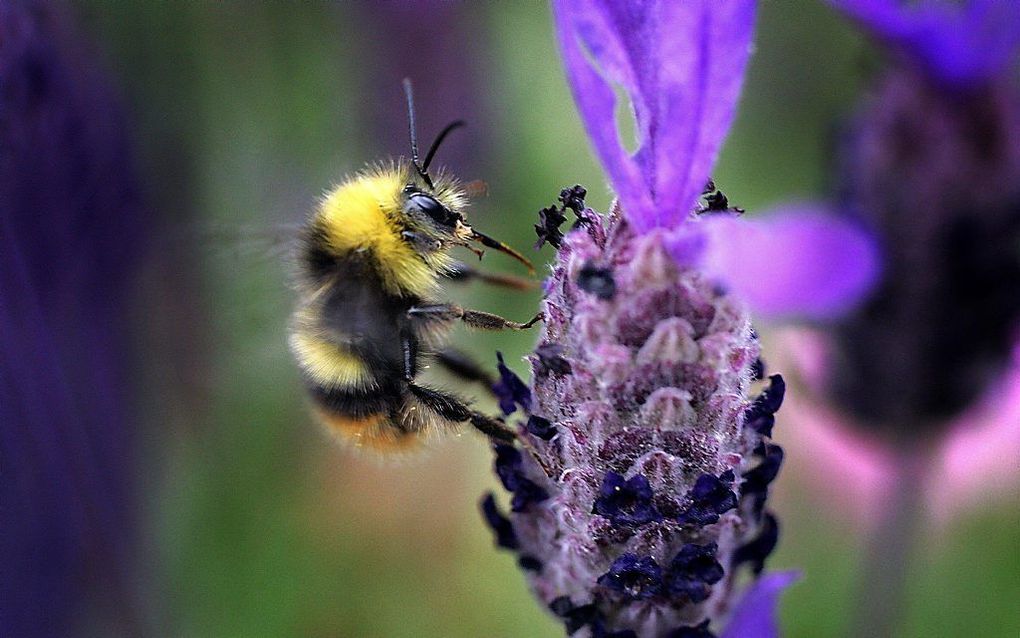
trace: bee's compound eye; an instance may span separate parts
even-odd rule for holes
[[[437,223],[443,225],[452,226],[456,220],[456,216],[447,209],[433,197],[421,193],[417,193],[410,196],[410,203],[419,210],[428,215]]]

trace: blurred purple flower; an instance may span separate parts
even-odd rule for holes
[[[796,336],[795,355],[808,364],[802,367],[803,383],[786,414],[804,439],[814,444],[816,471],[840,489],[842,502],[875,517],[862,572],[861,598],[854,635],[888,635],[896,632],[911,547],[934,505],[963,504],[962,494],[984,500],[995,483],[1016,482],[1019,467],[1010,452],[1020,448],[1017,394],[1020,372],[1015,353],[1020,342],[1020,96],[1010,70],[1020,43],[1020,3],[977,0],[959,3],[833,0],[894,53],[843,132],[837,165],[838,199],[812,207],[848,211],[862,219],[877,235],[884,251],[882,277],[866,301],[823,334]]]
[[[710,183],[709,172],[732,119],[751,43],[755,4],[749,0],[632,3],[591,0],[559,0],[552,5],[568,77],[588,133],[619,197],[608,219],[583,206],[583,188],[564,189],[560,207],[544,210],[535,232],[559,250],[546,289],[544,333],[533,357],[529,425],[518,424],[521,447],[496,446],[496,472],[514,498],[507,518],[486,498],[484,510],[502,545],[517,550],[535,594],[566,626],[568,634],[591,636],[776,636],[773,614],[776,596],[794,577],[788,574],[758,576],[778,539],[778,522],[766,509],[767,493],[783,459],[781,449],[769,440],[786,384],[775,374],[760,397],[750,398],[751,384],[764,376],[759,345],[743,300],[731,290],[755,290],[760,307],[774,312],[825,316],[845,308],[865,291],[877,269],[871,244],[854,226],[815,218],[747,224]],[[786,257],[776,270],[753,254],[763,243],[776,252],[802,250],[822,240],[832,253],[807,252],[807,260],[832,260],[833,269],[805,263],[795,282],[777,280],[791,274]],[[621,84],[633,103],[640,145],[632,155],[625,150],[615,125],[616,97],[610,82]],[[761,272],[750,272],[725,244],[737,240]],[[578,218],[571,232],[559,233],[568,209]],[[505,366],[500,366],[503,389],[519,386]],[[739,573],[746,562],[749,579]]]
[[[883,242],[885,273],[867,302],[825,333],[807,336],[802,331],[785,341],[796,351],[807,387],[816,391],[813,403],[800,396],[790,419],[804,423],[804,435],[833,451],[819,457],[829,472],[842,468],[850,501],[869,511],[876,509],[896,482],[897,449],[932,445],[929,499],[943,515],[989,485],[1016,482],[1017,464],[1002,472],[1002,449],[1020,449],[1020,425],[1015,398],[1020,376],[1016,353],[1020,347],[1020,141],[1020,97],[1007,66],[1020,48],[1020,3],[976,0],[952,5],[928,1],[902,7],[896,2],[833,1],[899,55],[877,80],[846,129],[839,164],[840,198],[835,202],[797,205],[802,208],[850,210],[867,222]],[[890,32],[918,35],[891,38]],[[982,45],[969,41],[980,34]]]
[[[867,30],[882,40],[896,53],[904,55],[923,67],[922,71],[937,81],[953,85],[969,85],[984,82],[999,76],[1015,59],[1020,38],[1020,3],[1010,0],[965,0],[961,2],[948,2],[944,0],[922,0],[915,2],[900,0],[828,0],[857,21]]]
[[[7,636],[71,635],[86,613],[85,600],[98,606],[86,615],[93,621],[103,617],[113,633],[135,633],[134,610],[126,597],[134,535],[130,464],[133,434],[127,414],[128,319],[126,310],[130,280],[140,249],[141,223],[123,124],[110,90],[58,6],[42,2],[0,3],[0,449],[2,520],[0,524],[0,634]]]

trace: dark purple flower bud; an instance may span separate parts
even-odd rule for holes
[[[727,211],[729,208],[728,198],[720,191],[715,191],[715,192],[706,196],[707,211]]]
[[[879,474],[889,477],[932,471],[931,490],[908,490],[928,508],[937,501],[943,513],[984,497],[981,478],[994,473],[996,482],[1015,481],[1018,466],[1002,467],[1003,450],[979,441],[1010,440],[1018,418],[1020,378],[1020,252],[1020,101],[1015,74],[1020,32],[1020,3],[994,0],[917,0],[831,0],[870,32],[890,55],[850,120],[844,124],[835,160],[837,192],[830,203],[788,206],[801,214],[812,210],[853,217],[870,226],[885,252],[881,278],[864,305],[822,335],[804,333],[786,342],[792,348],[822,356],[801,370],[819,398],[794,418],[809,420],[836,444],[829,453],[810,459],[835,477],[846,506],[891,520],[905,509],[896,497],[862,479]],[[870,444],[862,448],[855,428],[863,431]],[[881,483],[895,491],[904,481],[886,480]],[[875,432],[888,440],[888,445],[875,445]]]
[[[524,511],[531,503],[540,503],[549,497],[548,492],[525,475],[522,453],[512,446],[498,443],[494,448],[496,456],[494,468],[505,489],[513,493],[511,501],[511,511],[516,512]]]
[[[577,283],[577,287],[603,300],[611,300],[615,294],[616,286],[611,269],[594,265],[589,263],[583,267],[578,275]]]
[[[496,536],[497,546],[512,550],[518,548],[518,542],[511,521],[500,512],[493,495],[489,492],[483,500],[482,505],[483,516],[490,527]]]
[[[662,570],[653,558],[649,556],[640,557],[632,553],[625,553],[618,557],[612,564],[607,572],[598,578],[598,584],[621,594],[630,599],[638,600],[650,598],[660,593],[662,586]]]
[[[578,629],[595,621],[598,616],[597,607],[593,604],[588,604],[577,606],[573,605],[569,597],[565,596],[561,596],[550,602],[549,609],[557,616],[564,620],[566,631],[569,636],[575,633]]]
[[[547,419],[535,415],[531,415],[528,420],[526,427],[527,431],[534,436],[545,441],[551,440],[557,433],[555,426]]]
[[[582,185],[574,185],[573,187],[562,189],[558,198],[564,209],[569,209],[573,211],[575,215],[580,215],[585,208],[585,198],[587,195],[587,191]]]
[[[526,411],[531,409],[531,392],[527,385],[511,370],[505,365],[502,354],[497,352],[498,362],[498,370],[500,378],[492,389],[499,399],[500,408],[506,416],[516,411],[518,404]]]
[[[745,426],[764,436],[772,437],[772,432],[775,425],[775,416],[772,414],[761,413],[752,405],[745,417]]]
[[[785,397],[786,387],[785,381],[782,376],[778,374],[774,374],[769,377],[769,386],[760,393],[745,416],[746,420],[750,422],[756,417],[760,415],[774,415],[780,408]]]
[[[500,479],[505,489],[511,492],[517,489],[521,468],[522,460],[522,456],[519,450],[513,446],[502,444],[498,444],[494,446],[495,456],[494,468],[497,475]]]
[[[539,211],[540,222],[534,226],[539,238],[535,245],[536,250],[548,243],[558,250],[560,247],[564,236],[559,227],[566,221],[566,211],[571,210],[578,219],[574,227],[586,221],[586,217],[583,213],[585,206],[586,189],[580,185],[575,186],[561,190],[559,197],[560,205],[547,207]]]
[[[564,346],[557,344],[542,344],[535,350],[535,354],[537,361],[534,366],[535,374],[540,376],[544,376],[551,373],[561,375],[571,374],[572,370],[571,366],[568,360],[563,357],[564,351]]]
[[[759,535],[750,542],[738,548],[733,558],[733,565],[737,566],[744,563],[749,563],[752,567],[753,573],[758,574],[763,572],[765,561],[771,554],[777,545],[779,536],[779,525],[775,516],[770,513],[766,513],[763,518],[762,525]]]
[[[593,508],[593,513],[606,517],[615,525],[626,527],[638,527],[650,522],[662,520],[662,516],[657,510],[653,501],[653,490],[645,477],[638,474],[627,480],[620,474],[611,471],[606,474]]]
[[[517,478],[517,487],[511,499],[511,510],[514,512],[523,512],[532,504],[544,501],[549,498],[549,494],[545,489],[529,479],[524,477]]]
[[[687,599],[694,603],[698,603],[708,599],[712,586],[723,578],[724,572],[722,565],[715,559],[719,548],[715,543],[700,545],[691,543],[683,546],[671,562],[665,580],[665,588],[674,596]]]
[[[732,471],[729,470],[719,477],[709,474],[703,474],[697,480],[694,486],[688,494],[689,505],[679,515],[678,520],[681,524],[696,526],[702,526],[718,522],[719,516],[737,506],[737,498],[731,489],[734,478]]]
[[[936,86],[917,72],[896,69],[885,76],[844,136],[842,175],[844,206],[859,212],[884,239],[886,264],[880,284],[866,304],[834,329],[837,358],[830,389],[839,404],[868,427],[899,437],[928,437],[965,410],[1000,379],[1009,365],[1020,319],[1020,183],[1020,95],[1008,79],[962,90]]]
[[[534,226],[538,239],[535,245],[535,249],[540,249],[546,242],[558,249],[561,245],[563,237],[560,227],[567,219],[562,210],[554,206],[550,206],[539,211],[540,222]]]
[[[763,380],[766,372],[766,369],[764,361],[758,357],[752,365],[751,374],[752,372],[752,381],[758,381]]]
[[[523,555],[518,558],[518,566],[525,570],[537,572],[541,571],[542,567],[541,561],[531,556]]]
[[[592,638],[638,638],[637,634],[632,630],[611,631],[606,628],[605,623],[601,620],[597,620],[591,625]]]
[[[760,463],[745,473],[743,482],[740,489],[742,495],[759,495],[763,501],[769,484],[776,478],[784,458],[784,452],[780,446],[769,443],[762,443],[754,452],[755,457],[760,458]]]
[[[713,189],[703,193],[705,203],[702,209],[698,210],[699,214],[726,213],[730,213],[734,215],[741,215],[746,211],[742,208],[738,207],[731,207],[727,196],[720,190],[715,189],[714,182],[710,181],[709,185]]]

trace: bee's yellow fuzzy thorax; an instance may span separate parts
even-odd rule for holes
[[[378,168],[371,172],[359,175],[328,193],[321,204],[316,221],[325,233],[327,242],[337,254],[370,253],[385,287],[390,293],[428,296],[438,289],[438,271],[451,259],[444,253],[436,256],[427,263],[401,236],[399,221],[403,213],[401,195],[407,180],[406,172],[398,165],[390,167]]]

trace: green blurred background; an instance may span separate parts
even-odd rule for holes
[[[146,425],[139,489],[144,508],[145,572],[152,619],[169,636],[361,636],[560,636],[563,628],[533,602],[511,556],[497,552],[477,510],[481,493],[495,487],[484,440],[469,431],[410,459],[387,463],[333,445],[308,417],[297,373],[285,347],[285,328],[291,300],[284,263],[266,231],[304,219],[324,189],[370,161],[407,151],[400,79],[406,75],[416,82],[420,137],[428,139],[447,121],[466,116],[470,126],[451,137],[438,159],[465,180],[485,179],[490,192],[471,209],[474,225],[522,249],[533,244],[537,210],[552,203],[560,188],[577,182],[589,186],[589,204],[604,211],[611,197],[585,138],[562,74],[544,2],[446,4],[176,3],[91,0],[77,4],[78,14],[124,92],[151,205],[154,256],[138,306],[138,342],[145,357],[138,406]],[[824,194],[834,122],[848,112],[877,58],[858,34],[818,2],[762,2],[757,43],[739,116],[714,178],[733,201],[754,213],[785,200]],[[927,531],[910,574],[908,636],[1020,636],[1020,522],[1014,500],[975,504],[946,526]],[[781,420],[776,434],[791,460],[774,497],[785,531],[771,566],[802,568],[805,577],[783,600],[782,619],[787,636],[838,636],[848,624],[862,542],[860,522],[817,494],[796,463],[813,452],[784,437]],[[535,333],[497,335],[457,332],[456,342],[487,362],[501,349],[519,372]],[[535,312],[539,296],[467,287],[450,296],[522,321]],[[515,263],[490,254],[486,267],[519,274]]]

